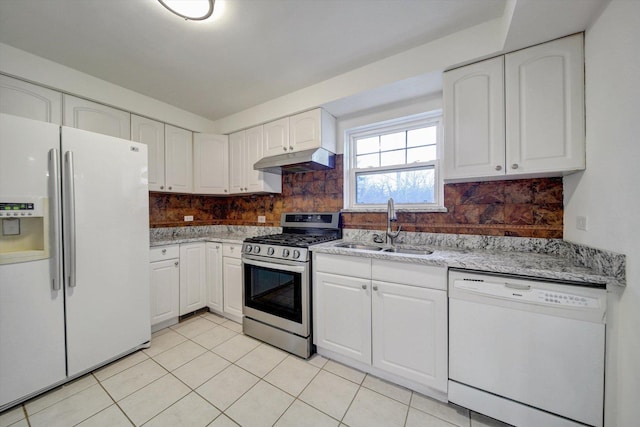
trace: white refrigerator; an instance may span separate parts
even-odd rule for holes
[[[147,145],[90,132],[4,114],[0,114],[0,292],[0,411],[146,345],[150,339],[148,256],[149,241],[148,224]]]

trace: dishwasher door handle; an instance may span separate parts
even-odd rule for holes
[[[505,283],[505,287],[512,289],[524,291],[528,291],[531,290],[531,286],[529,285],[524,285],[509,283]]]

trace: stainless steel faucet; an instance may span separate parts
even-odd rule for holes
[[[394,243],[394,241],[398,236],[401,230],[401,225],[399,225],[397,231],[393,232],[391,224],[393,222],[397,222],[397,217],[395,211],[394,202],[393,198],[389,198],[387,205],[387,229],[386,234],[388,237],[388,241],[392,246]]]

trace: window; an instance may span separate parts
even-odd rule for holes
[[[345,162],[345,209],[361,210],[386,209],[387,200],[393,196],[396,207],[405,209],[426,210],[443,210],[442,201],[443,187],[438,169],[441,135],[441,112],[424,114],[366,126],[346,131]]]

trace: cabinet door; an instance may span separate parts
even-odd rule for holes
[[[62,125],[62,94],[53,90],[39,86],[6,76],[0,74],[0,113],[10,114],[36,120]]]
[[[131,136],[131,130],[130,113],[90,101],[65,94],[63,97],[64,108],[63,125],[129,140]]]
[[[189,244],[180,244],[180,315],[186,314],[206,306],[206,272],[205,243],[193,243]]]
[[[192,138],[192,132],[169,125],[165,125],[165,169],[166,191],[181,193],[190,193],[193,189],[192,162],[193,153]]]
[[[289,147],[289,118],[285,116],[285,118],[268,123],[264,125],[264,139],[263,143],[264,149],[263,155],[266,157],[278,155],[282,154],[288,151]]]
[[[507,166],[509,174],[521,174],[578,170],[585,168],[584,115],[584,67],[582,34],[573,36],[528,48],[506,55],[505,71],[506,93],[506,112],[507,128],[506,132]]]
[[[456,69],[444,73],[443,81],[445,137],[444,152],[444,179],[454,179],[505,175],[505,142],[504,75],[504,57],[499,57]]]
[[[322,136],[321,129],[321,108],[309,111],[289,117],[289,151],[300,151],[317,148],[321,147],[321,140]]]
[[[242,265],[241,258],[223,257],[223,297],[224,315],[236,321],[242,321],[242,308],[243,304],[242,297],[243,293],[242,288]]]
[[[131,140],[146,144],[148,148],[148,183],[150,191],[165,191],[165,134],[164,123],[142,117],[135,115],[131,115]]]
[[[179,292],[179,273],[180,271],[178,259],[160,261],[150,263],[151,308],[151,326],[164,321],[179,317],[179,301],[180,297]]]
[[[445,291],[374,281],[372,281],[372,321],[373,365],[378,368],[438,390],[447,392],[447,299]]]
[[[239,193],[243,192],[245,179],[244,168],[245,161],[244,157],[246,134],[244,130],[230,135],[229,140],[229,189],[230,193]]]
[[[227,135],[203,134],[196,133],[194,136],[193,146],[194,150],[193,162],[194,170],[194,193],[199,194],[224,195],[229,194],[229,145]]]
[[[371,364],[371,307],[370,280],[317,272],[314,277],[314,284],[313,288],[314,296],[314,342],[317,346],[351,358],[367,364]]]
[[[253,165],[259,160],[263,158],[263,126],[259,126],[246,130],[245,153],[244,152],[245,161],[244,167],[245,171],[245,179],[244,192],[258,192],[263,191],[263,177],[264,173],[253,169]]]
[[[217,313],[222,314],[223,312],[223,287],[222,244],[215,242],[206,242],[206,273],[207,295],[207,305],[209,309]]]

